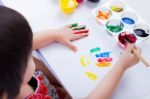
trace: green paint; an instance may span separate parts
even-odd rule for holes
[[[75,27],[78,26],[78,23],[75,23],[71,24],[71,27]]]
[[[78,30],[85,29],[87,27],[84,25],[82,25],[77,27],[73,30]]]
[[[92,49],[91,48],[90,52],[93,53],[97,52],[101,50],[101,48],[97,47]]]
[[[116,26],[112,25],[107,25],[109,24],[106,25],[107,29],[109,29],[111,32],[116,33],[122,31],[124,26],[122,25],[124,24],[121,24]]]

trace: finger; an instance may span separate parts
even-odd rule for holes
[[[73,45],[70,41],[67,40],[63,42],[64,45],[74,51],[77,51],[77,47]]]
[[[127,43],[127,46],[126,51],[131,52],[132,52],[132,51],[135,46],[135,45],[136,44],[132,43],[133,44]]]
[[[81,33],[83,34],[78,34],[74,35],[74,39],[72,40],[75,40],[85,37],[89,35],[89,33]]]
[[[135,46],[135,48],[140,55],[141,53],[141,48]]]
[[[70,24],[65,27],[72,28],[78,26],[78,23],[72,23],[74,24]]]
[[[89,29],[85,29],[81,30],[77,30],[73,31],[74,34],[78,34],[87,33],[89,32]]]
[[[86,28],[86,26],[84,25],[81,25],[79,26],[71,28],[74,30],[82,30]]]

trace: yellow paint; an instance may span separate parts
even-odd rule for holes
[[[90,72],[86,72],[86,74],[90,80],[97,80],[97,78],[98,78],[96,74]]]
[[[109,62],[99,62],[101,63],[97,63],[95,64],[99,67],[107,67],[113,65]]]
[[[64,13],[69,14],[73,12],[76,8],[78,4],[76,0],[60,0],[60,6],[62,10]]]
[[[84,67],[86,67],[85,58],[84,56],[81,56],[80,61],[81,65]]]
[[[112,6],[111,9],[116,12],[122,12],[123,10],[123,8],[118,6]]]
[[[87,64],[89,65],[91,63],[90,58],[89,56],[87,59]]]

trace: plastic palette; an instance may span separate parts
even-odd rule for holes
[[[105,27],[109,34],[110,33],[115,38],[117,42],[119,42],[118,37],[120,33],[127,32],[135,35],[137,39],[136,42],[136,44],[138,44],[143,41],[149,38],[150,27],[149,26],[140,16],[139,14],[130,7],[129,6],[125,1],[121,0],[113,0],[104,5],[102,5],[93,10],[92,13],[96,19],[101,25]]]

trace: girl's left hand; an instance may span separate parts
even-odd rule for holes
[[[57,30],[56,35],[56,39],[55,40],[60,43],[64,45],[74,51],[77,51],[77,47],[70,42],[76,40],[77,40],[82,38],[88,36],[89,32],[88,34],[89,30],[88,29],[84,29],[78,30],[74,29],[77,27],[72,27],[72,25],[68,25],[66,26],[61,28]]]

